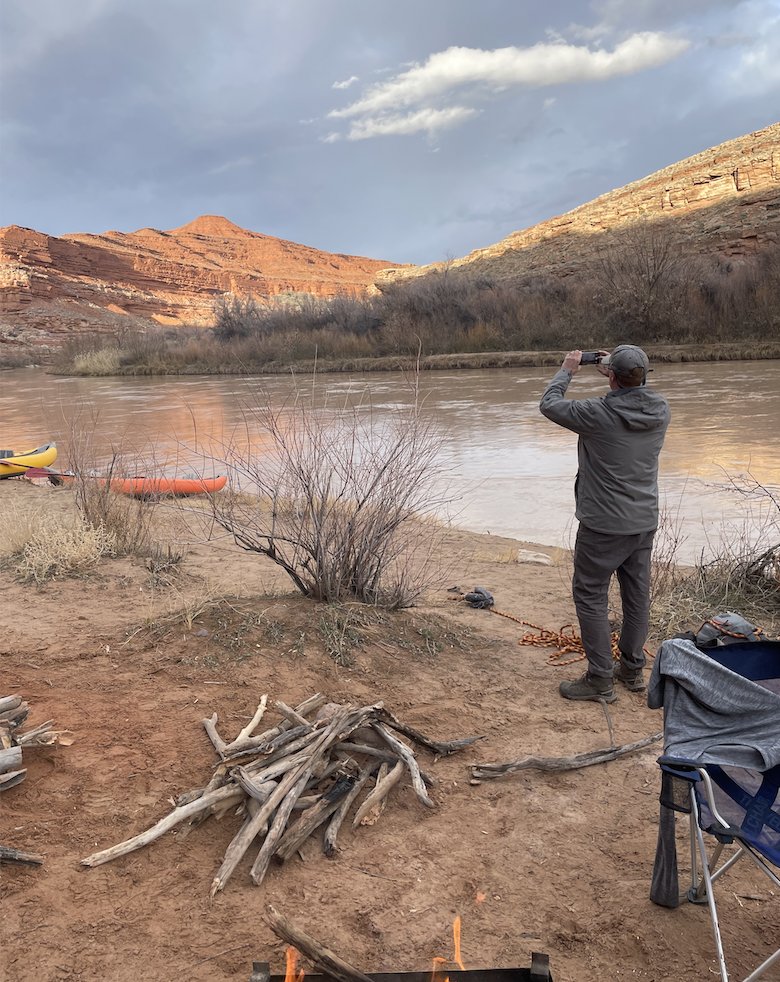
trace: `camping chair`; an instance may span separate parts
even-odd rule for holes
[[[745,856],[779,888],[780,846],[780,642],[762,641],[732,644],[703,651],[688,640],[674,639],[661,644],[651,675],[647,703],[653,708],[664,707],[664,755],[658,760],[662,772],[661,823],[651,899],[671,908],[679,904],[674,836],[674,811],[690,814],[691,852],[691,886],[686,895],[688,901],[709,906],[722,982],[729,982],[716,907],[715,883]],[[755,982],[773,966],[780,966],[780,947],[743,981]],[[726,846],[736,847],[728,859],[717,865]],[[712,853],[708,856],[706,838],[712,843]]]

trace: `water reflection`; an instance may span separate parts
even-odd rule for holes
[[[536,406],[551,369],[501,369],[497,370],[425,373],[419,383],[425,407],[440,433],[453,503],[448,517],[464,527],[549,544],[568,544],[573,524],[573,482],[576,469],[575,437],[541,417]],[[182,460],[197,447],[219,454],[219,447],[244,436],[247,413],[266,402],[278,407],[291,399],[295,386],[290,377],[155,377],[92,379],[58,378],[30,368],[1,374],[0,404],[3,423],[0,445],[21,450],[55,438],[67,454],[68,435],[74,425],[88,426],[90,414],[96,418],[97,449],[105,456],[118,446],[144,455],[151,447],[157,460]],[[780,413],[780,362],[754,362],[657,366],[652,381],[670,400],[673,418],[661,459],[661,488],[666,507],[679,516],[689,556],[712,545],[707,538],[722,535],[721,524],[748,521],[755,532],[761,521],[756,509],[723,487],[729,476],[749,471],[764,484],[780,486],[780,457],[776,452]],[[320,377],[319,398],[334,407],[354,403],[376,420],[390,419],[414,399],[412,380],[399,373]],[[569,393],[578,397],[602,394],[606,388],[600,375],[584,371],[575,378]],[[261,439],[250,421],[250,438]]]

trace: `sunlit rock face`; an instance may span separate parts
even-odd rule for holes
[[[562,277],[586,275],[608,247],[636,228],[638,235],[649,229],[672,235],[686,253],[734,263],[751,260],[759,252],[777,250],[780,237],[780,123],[704,151],[606,194],[567,213],[510,235],[496,244],[450,262],[404,269],[381,270],[375,284],[380,290],[389,283],[441,271],[485,276],[500,280],[541,273]]]
[[[259,299],[300,292],[318,297],[364,293],[386,261],[326,252],[244,229],[219,216],[203,216],[188,224],[165,232],[147,227],[131,233],[76,234],[54,237],[15,225],[0,229],[0,340],[26,344],[52,344],[79,330],[113,330],[134,318],[169,325],[212,323],[215,301],[226,294],[252,295]]]

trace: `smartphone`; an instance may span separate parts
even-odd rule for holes
[[[601,353],[594,351],[583,351],[582,354],[580,364],[583,365],[593,365],[601,363],[602,358]]]

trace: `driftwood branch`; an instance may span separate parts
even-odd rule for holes
[[[491,763],[472,765],[471,770],[471,783],[479,783],[483,780],[498,778],[525,769],[536,769],[545,771],[558,772],[582,768],[610,761],[644,748],[662,739],[664,732],[659,732],[633,743],[591,751],[568,757],[547,757],[529,756],[505,763]]]
[[[180,823],[200,812],[209,809],[212,805],[229,800],[237,802],[242,798],[243,794],[240,788],[230,785],[215,790],[187,804],[175,809],[149,829],[117,845],[81,860],[81,865],[87,867],[97,866],[127,854],[152,842]]]
[[[26,768],[21,769],[0,774],[0,791],[9,789],[19,784],[25,779],[27,772]]]
[[[428,749],[438,756],[445,756],[459,751],[483,739],[485,735],[478,735],[447,742],[437,741],[427,737],[411,726],[402,722],[387,709],[383,709],[380,714],[384,722],[393,729],[409,737],[415,742]]]
[[[43,746],[50,746],[58,744],[68,745],[73,742],[71,734],[67,731],[56,731],[52,729],[53,721],[48,720],[30,730],[22,731],[21,727],[27,719],[30,711],[30,706],[19,694],[0,697],[0,792],[5,791],[21,783],[27,775],[27,770],[23,765],[23,750]]]
[[[266,873],[272,857],[279,841],[283,836],[286,825],[294,806],[305,787],[311,770],[307,768],[279,807],[266,837],[251,870],[250,875],[255,885],[260,885]]]
[[[249,724],[242,729],[236,738],[236,742],[240,742],[244,739],[250,737],[262,718],[266,709],[268,697],[265,693],[261,698],[258,707]]]
[[[15,769],[19,769],[22,764],[22,750],[20,746],[14,746],[0,750],[0,774]]]
[[[268,905],[266,918],[270,927],[279,938],[298,949],[316,968],[340,982],[374,982],[370,977],[351,966],[279,913],[274,907]]]
[[[315,830],[338,809],[343,797],[349,793],[356,780],[354,775],[345,775],[333,785],[331,789],[322,796],[318,802],[304,813],[295,825],[288,829],[276,848],[275,855],[279,861],[284,862],[292,856],[309,836]]]
[[[353,818],[352,827],[356,828],[362,824],[368,824],[368,816],[375,809],[379,809],[394,786],[399,782],[405,771],[405,766],[402,761],[398,761],[391,771],[377,780],[376,785],[363,802]]]
[[[338,833],[345,818],[351,806],[358,796],[378,765],[373,762],[364,767],[359,774],[352,788],[340,802],[338,807],[331,818],[325,833],[323,848],[326,856],[332,857],[336,854]]]
[[[419,800],[429,808],[436,807],[428,795],[416,760],[410,748],[390,733],[386,726],[380,723],[373,723],[372,726],[376,731],[397,754],[408,768],[412,782],[412,786]]]
[[[9,864],[37,866],[43,863],[43,857],[39,855],[25,852],[13,848],[0,845],[0,863],[5,863]]]

